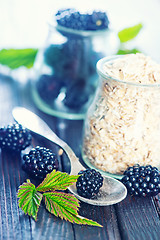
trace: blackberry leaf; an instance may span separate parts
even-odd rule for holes
[[[5,65],[12,69],[15,69],[21,66],[26,66],[24,67],[31,68],[33,66],[36,55],[38,51],[38,49],[31,49],[27,48],[29,49],[2,49],[0,52],[0,64]]]
[[[94,221],[83,217],[78,215],[74,216],[76,215],[71,216],[73,217],[73,221],[77,224],[89,225],[93,226],[104,227],[98,223]]]
[[[78,199],[71,194],[67,194],[62,192],[46,192],[48,193],[44,193],[43,196],[45,200],[46,207],[48,211],[53,213],[54,215],[59,216],[63,219],[63,218],[66,220],[65,218],[66,214],[62,215],[64,214],[61,215],[61,213],[63,211],[67,211],[75,215],[79,214],[78,213],[77,210],[78,212],[79,203]],[[61,211],[57,209],[59,208],[63,208],[62,209],[62,211]]]
[[[130,54],[134,53],[132,54],[141,53],[141,51],[135,48],[131,49],[119,49],[117,53],[115,54],[119,55]]]
[[[140,23],[136,25],[128,28],[126,28],[122,30],[118,33],[118,36],[120,40],[121,43],[126,42],[136,37],[142,28],[144,26]]]
[[[79,208],[79,201],[74,195],[59,191],[57,193],[56,191],[48,192],[50,188],[52,189],[56,188],[55,184],[58,186],[56,190],[60,190],[65,189],[74,182],[76,181],[79,176],[71,176],[66,173],[56,172],[55,170],[48,174],[47,176],[41,184],[37,188],[28,180],[19,187],[18,194],[19,202],[19,206],[24,212],[26,214],[33,217],[36,222],[37,218],[37,213],[43,197],[46,205],[46,209],[50,212],[56,216],[71,222],[73,223],[89,225],[103,227],[96,222],[83,217],[79,216],[77,212]],[[45,193],[42,194],[36,190],[38,190]]]
[[[79,176],[75,175],[68,175],[67,173],[63,173],[59,171],[53,170],[49,175],[48,173],[46,177],[43,181],[36,189],[38,191],[44,192],[48,191],[61,190],[65,190],[71,185],[75,182],[76,182]]]
[[[27,178],[27,182],[22,184],[19,188],[17,197],[19,198],[19,207],[23,210],[25,214],[29,214],[28,215],[33,217],[36,222],[37,218],[37,215],[39,207],[40,206],[43,195],[40,193],[36,191],[36,188]]]
[[[56,216],[66,220],[72,223],[81,224],[85,224],[89,225],[103,227],[95,221],[84,218],[78,215],[77,211],[79,206],[78,201],[73,195],[64,193],[55,192],[51,192],[49,193],[44,193],[43,195],[44,197],[47,210]]]

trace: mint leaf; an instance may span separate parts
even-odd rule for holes
[[[25,214],[29,214],[28,215],[33,217],[35,221],[36,219],[37,221],[37,215],[38,211],[43,195],[40,193],[36,191],[36,189],[35,185],[30,182],[30,180],[27,180],[27,182],[22,184],[19,188],[17,197],[19,198],[19,207],[23,210]]]
[[[144,26],[140,23],[136,25],[131,27],[127,28],[124,29],[119,32],[118,31],[118,36],[120,40],[121,43],[126,42],[136,37],[142,28]]]
[[[24,67],[30,68],[32,67],[37,53],[38,51],[38,49],[35,49],[30,48],[26,49],[2,49],[0,52],[0,64],[5,65],[12,69],[15,69],[21,66],[26,66]]]
[[[100,224],[92,220],[90,220],[81,216],[78,215],[77,211],[79,206],[78,201],[72,194],[68,194],[60,192],[47,192],[49,193],[44,193],[43,196],[45,201],[46,209],[50,212],[56,216],[66,220],[72,223],[81,224],[85,224],[89,225],[102,227]]]
[[[58,190],[65,190],[71,185],[75,182],[76,182],[79,176],[77,175],[70,175],[64,172],[57,171],[53,170],[49,175],[48,173],[46,177],[43,181],[36,189],[38,191],[42,192]]]

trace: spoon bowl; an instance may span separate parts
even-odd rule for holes
[[[85,169],[79,161],[72,149],[70,148],[68,144],[58,137],[41,118],[32,112],[24,108],[20,107],[17,107],[13,109],[12,113],[14,118],[17,122],[33,132],[40,135],[53,142],[64,150],[68,157],[71,163],[71,170],[70,174],[75,175],[77,175],[79,171]],[[115,204],[121,201],[125,198],[127,194],[127,190],[125,186],[119,181],[111,177],[107,176],[103,176],[104,179],[103,184],[96,198],[92,199],[88,199],[80,196],[77,192],[76,188],[76,184],[74,184],[68,188],[78,199],[89,204],[101,206]]]

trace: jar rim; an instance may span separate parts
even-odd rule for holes
[[[56,28],[56,30],[70,34],[77,35],[84,37],[93,37],[95,36],[104,34],[104,35],[109,32],[110,32],[110,29],[108,28],[100,30],[78,30],[74,29],[61,26],[59,24],[55,24],[52,22],[48,22],[48,25],[51,27]]]
[[[126,55],[111,55],[113,56],[108,56],[103,58],[98,61],[96,65],[97,73],[102,77],[107,80],[108,79],[113,80],[120,83],[133,86],[138,87],[151,87],[155,88],[160,87],[160,83],[149,84],[145,84],[130,82],[124,81],[117,78],[114,78],[110,76],[110,75],[106,73],[103,67],[106,62],[111,62],[115,60],[124,56]]]

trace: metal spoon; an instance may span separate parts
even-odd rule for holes
[[[84,168],[79,161],[75,154],[70,147],[53,132],[49,127],[42,119],[32,112],[24,108],[20,107],[17,107],[13,109],[12,113],[15,120],[22,125],[33,132],[34,132],[42,136],[60,146],[65,152],[69,158],[71,163],[71,170],[70,174],[75,175],[77,175],[80,170],[84,169]],[[80,200],[93,205],[103,206],[108,205],[115,204],[121,201],[125,198],[127,194],[127,190],[125,186],[119,181],[111,177],[105,176],[103,176],[104,179],[102,188],[101,188],[97,198],[93,199],[88,199],[80,196],[77,192],[76,188],[76,184],[73,184],[73,185],[69,187],[70,193],[71,192]]]

